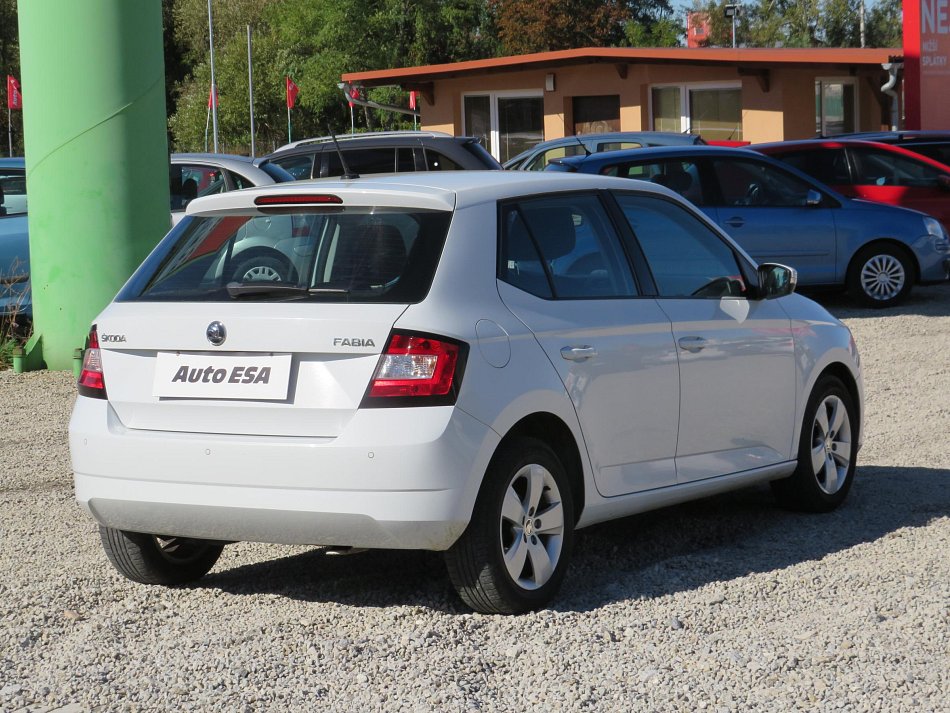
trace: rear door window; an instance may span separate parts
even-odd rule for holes
[[[634,278],[618,237],[598,196],[591,194],[551,196],[505,204],[501,209],[502,237],[499,270],[499,279],[540,297],[559,299],[589,299],[634,296],[638,294]]]
[[[578,155],[585,155],[589,153],[588,149],[581,143],[577,142],[551,148],[541,152],[531,159],[525,166],[524,170],[535,171],[541,171],[545,169],[552,160]]]
[[[765,162],[752,161],[731,158],[727,159],[716,159],[711,162],[713,171],[720,194],[720,200],[713,204],[727,206],[796,207],[806,207],[809,191],[813,190],[813,186],[797,177]]]
[[[463,168],[460,165],[440,152],[425,147],[424,152],[426,164],[426,170],[431,171],[436,171],[459,170]]]
[[[295,180],[308,179],[313,176],[314,154],[310,154],[294,155],[290,156],[273,158],[272,162],[278,165],[290,174]]]
[[[826,149],[828,150],[804,151],[793,152],[780,155],[781,160],[829,185],[848,185],[852,183],[851,174],[847,156],[844,149]]]
[[[396,171],[396,149],[392,147],[349,149],[342,152],[348,168],[351,172],[361,175],[384,173],[392,173]],[[339,177],[344,173],[339,154],[334,150],[325,152],[327,163],[327,177]]]
[[[0,167],[0,216],[22,214],[27,212],[27,198],[25,172],[18,169],[9,169]]]
[[[862,148],[851,148],[852,157],[855,165],[855,185],[896,186],[926,188],[937,188],[941,172],[922,162],[894,153],[876,149]]]

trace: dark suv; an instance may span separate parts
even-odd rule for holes
[[[502,169],[501,165],[487,152],[475,137],[457,137],[437,132],[405,131],[369,133],[338,136],[337,141],[350,171],[360,175],[378,173],[478,169]],[[282,167],[297,179],[303,179],[342,176],[344,171],[332,137],[322,137],[298,141],[282,147],[266,158]]]

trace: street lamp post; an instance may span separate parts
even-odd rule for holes
[[[735,4],[728,4],[724,6],[724,13],[726,17],[731,19],[732,29],[732,47],[736,48],[736,20],[739,13],[739,5]]]

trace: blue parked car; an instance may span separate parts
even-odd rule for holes
[[[29,267],[25,163],[23,158],[0,158],[0,321],[14,317],[29,318],[32,313],[29,286]]]
[[[547,169],[635,178],[663,185],[691,201],[721,227],[758,262],[780,262],[798,270],[800,286],[843,287],[866,304],[879,307],[890,306],[903,300],[914,285],[945,281],[950,273],[950,239],[939,221],[918,211],[849,199],[791,167],[750,150],[707,146],[634,149],[557,159]]]

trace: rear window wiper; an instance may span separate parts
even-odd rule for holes
[[[246,283],[232,282],[225,286],[230,297],[235,298],[247,295],[283,295],[292,297],[296,296],[305,297],[310,295],[331,294],[337,294],[344,295],[349,294],[349,290],[342,288],[310,288],[280,283],[262,282],[250,282]]]

